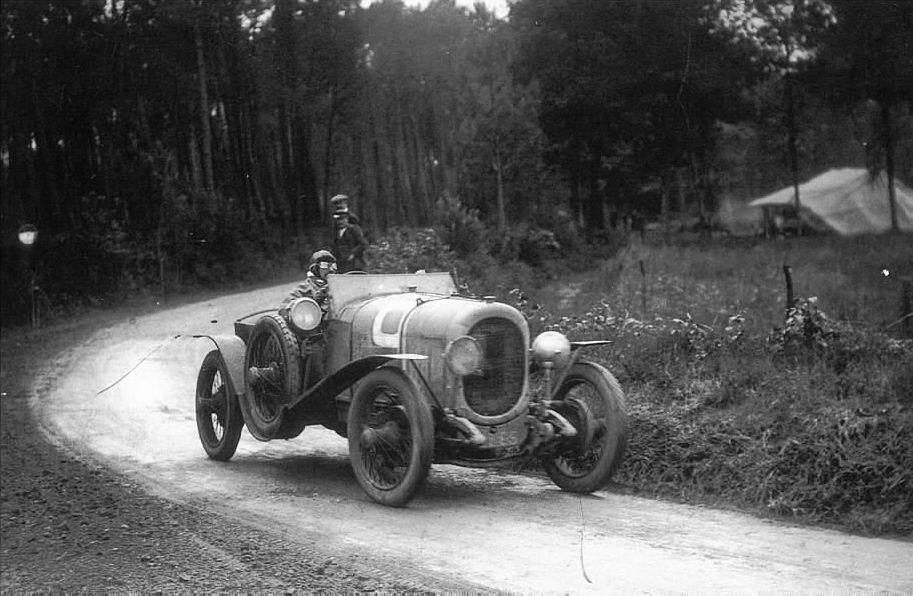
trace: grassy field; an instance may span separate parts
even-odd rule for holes
[[[786,294],[783,266],[790,265],[796,298],[817,297],[820,307],[835,318],[881,329],[900,318],[903,280],[913,283],[913,237],[906,235],[893,237],[869,237],[845,239],[830,237],[797,238],[766,242],[722,239],[703,249],[697,241],[667,246],[643,243],[630,245],[616,257],[605,262],[598,271],[571,275],[558,283],[575,287],[577,294],[560,309],[561,296],[537,295],[536,300],[551,312],[581,312],[603,300],[611,300],[613,310],[644,320],[654,317],[680,317],[688,313],[698,322],[713,326],[730,314],[742,312],[751,314],[746,323],[750,328],[766,332],[783,322]]]
[[[761,514],[827,524],[862,533],[913,536],[913,342],[909,342],[913,320],[904,320],[904,281],[913,285],[913,237],[850,238],[818,237],[759,242],[717,240],[707,246],[681,240],[677,245],[633,244],[595,270],[558,279],[518,301],[536,330],[556,327],[575,339],[606,337],[616,340],[611,346],[592,351],[589,356],[610,366],[626,391],[630,416],[629,450],[617,480],[639,493],[751,510]],[[796,304],[787,317],[784,265],[790,266]]]

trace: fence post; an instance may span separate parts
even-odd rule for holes
[[[902,320],[902,333],[904,337],[913,337],[913,311],[913,280],[904,278],[902,288],[901,311],[900,316]]]
[[[645,268],[643,260],[639,260],[639,267],[642,279],[641,289],[642,307],[642,316],[645,320],[647,316],[647,294],[646,275]]]
[[[790,265],[784,263],[783,268],[786,286],[786,304],[785,309],[788,317],[789,312],[794,306],[794,299],[793,284]]]

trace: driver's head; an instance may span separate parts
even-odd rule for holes
[[[309,266],[309,271],[316,276],[325,279],[328,274],[336,272],[337,269],[336,260],[332,253],[326,250],[320,250],[312,254]]]

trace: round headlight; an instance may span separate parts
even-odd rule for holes
[[[561,333],[554,331],[547,331],[538,335],[534,340],[532,346],[532,356],[536,363],[540,365],[549,363],[553,366],[558,367],[564,366],[569,360],[570,356],[571,348],[569,340]]]
[[[445,354],[445,358],[453,372],[460,376],[466,376],[480,371],[483,358],[483,351],[477,340],[469,336],[462,336],[452,341],[448,346]]]
[[[313,330],[320,324],[322,317],[322,310],[315,300],[309,298],[301,298],[291,304],[289,308],[289,320],[293,328],[299,332],[307,332]]]

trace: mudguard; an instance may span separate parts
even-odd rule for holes
[[[242,339],[233,335],[194,335],[193,338],[206,338],[212,341],[215,345],[222,359],[229,374],[227,381],[230,389],[234,395],[239,396],[245,392],[245,380],[244,367],[246,352],[246,345]]]
[[[309,402],[333,397],[350,387],[377,368],[394,361],[425,360],[426,356],[415,354],[401,353],[397,354],[383,354],[368,356],[352,362],[326,377],[288,404],[282,408],[287,411],[292,412],[306,407]]]

